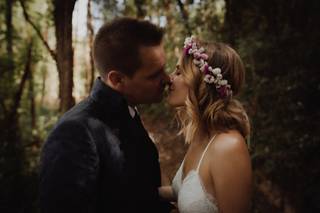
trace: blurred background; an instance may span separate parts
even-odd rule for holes
[[[244,104],[252,122],[252,134],[250,140],[250,149],[254,172],[254,189],[252,207],[252,212],[320,212],[320,112],[319,108],[320,92],[320,12],[320,0],[300,0],[202,0],[118,0],[0,0],[0,181],[0,212],[38,212],[38,170],[40,150],[50,130],[62,113],[87,96],[97,75],[91,55],[91,45],[98,28],[105,22],[121,16],[130,16],[149,20],[166,29],[165,44],[167,55],[167,70],[169,74],[173,69],[185,37],[192,34],[207,40],[223,41],[229,44],[239,52],[246,66],[246,84],[240,99]],[[170,184],[187,148],[178,132],[173,110],[168,108],[165,101],[158,105],[144,106],[140,109],[144,123],[159,149],[164,184]]]

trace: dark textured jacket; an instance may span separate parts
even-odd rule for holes
[[[78,213],[87,212],[107,213],[112,212],[169,212],[169,204],[159,200],[157,187],[161,184],[160,170],[157,150],[141,123],[139,116],[132,118],[129,113],[127,103],[121,95],[104,84],[101,80],[97,79],[89,97],[64,114],[52,130],[42,150],[40,165],[40,204],[41,212],[47,213],[74,212]]]

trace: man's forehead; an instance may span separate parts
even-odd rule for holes
[[[142,60],[147,61],[149,61],[151,59],[161,61],[161,60],[165,60],[165,54],[164,49],[162,45],[157,45],[159,46],[144,46],[139,49],[140,51],[140,55]]]

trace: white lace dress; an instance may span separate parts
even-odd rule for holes
[[[185,177],[182,181],[182,170],[184,162],[183,161],[174,178],[172,183],[173,191],[177,197],[177,201],[178,207],[180,213],[215,213],[219,212],[217,203],[214,197],[208,193],[206,191],[203,185],[201,178],[199,174],[199,169],[203,158],[210,144],[214,141],[215,135],[210,141],[203,152],[197,167],[196,170],[191,170]]]

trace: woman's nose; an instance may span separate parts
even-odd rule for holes
[[[174,75],[172,74],[171,73],[169,77],[170,79],[171,84],[172,83],[174,79]]]

